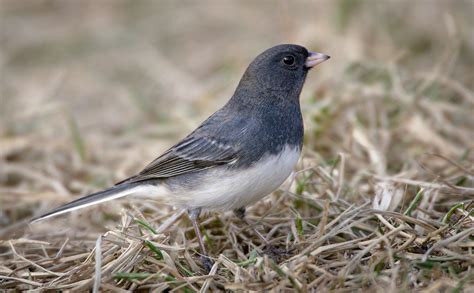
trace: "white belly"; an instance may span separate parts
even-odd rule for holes
[[[202,187],[192,191],[186,191],[180,192],[174,196],[175,204],[189,209],[201,207],[205,210],[230,210],[250,205],[277,189],[286,179],[291,173],[299,158],[300,154],[299,148],[286,146],[280,155],[268,156],[263,158],[248,170],[221,171],[223,169],[217,169],[213,172],[209,172],[210,176],[203,182]]]

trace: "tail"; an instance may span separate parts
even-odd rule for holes
[[[140,184],[127,183],[123,183],[113,187],[109,189],[88,195],[56,208],[47,213],[44,214],[31,220],[30,223],[34,223],[52,217],[72,211],[80,209],[114,199],[122,197],[133,194],[136,195],[150,195],[156,187],[152,185]]]

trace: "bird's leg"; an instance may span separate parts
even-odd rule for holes
[[[267,255],[277,263],[279,263],[283,256],[287,255],[287,253],[286,249],[278,248],[274,247],[257,229],[246,220],[245,215],[245,207],[240,207],[242,208],[236,209],[233,211],[236,216],[242,221],[246,224],[251,227],[255,234],[260,238],[263,243],[265,243],[265,248],[263,249],[263,253]]]
[[[202,237],[198,224],[198,219],[201,212],[201,208],[195,208],[197,209],[188,210],[188,215],[192,223],[196,236],[198,239],[199,244],[201,252],[201,260],[204,267],[207,272],[211,270],[213,263],[209,257],[208,256]]]
[[[260,239],[266,246],[270,246],[270,244],[268,240],[250,223],[249,223],[245,217],[246,210],[245,207],[241,207],[241,208],[236,209],[233,211],[235,216],[245,223],[246,225],[250,226],[253,231]]]

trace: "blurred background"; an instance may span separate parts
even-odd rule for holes
[[[228,100],[247,65],[261,51],[279,43],[297,43],[333,57],[310,73],[301,97],[306,129],[305,153],[317,164],[334,159],[341,151],[351,157],[347,172],[355,172],[353,184],[360,182],[359,171],[383,175],[407,174],[415,178],[420,170],[415,157],[430,151],[454,160],[463,159],[472,162],[473,132],[474,29],[473,0],[374,1],[115,1],[2,1],[0,10],[0,237],[7,238],[30,217],[82,194],[102,188],[134,173],[197,125]],[[113,204],[98,209],[112,210],[111,215],[118,213]],[[99,222],[104,219],[92,210],[88,213]],[[52,220],[60,226],[68,226],[69,222]],[[367,195],[372,188],[365,186],[361,193]]]

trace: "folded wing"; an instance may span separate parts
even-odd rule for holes
[[[149,164],[138,174],[130,178],[118,183],[119,184],[126,182],[130,183],[150,180],[151,179],[158,179],[167,178],[214,167],[220,165],[233,163],[237,160],[239,151],[234,147],[221,141],[208,137],[191,137],[187,138],[167,151]]]

